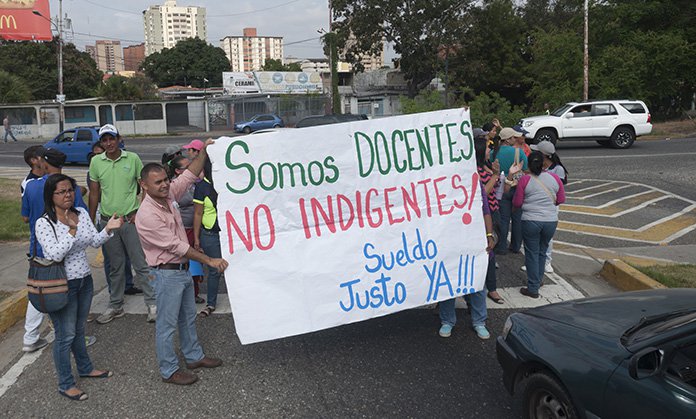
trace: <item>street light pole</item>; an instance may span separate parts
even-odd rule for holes
[[[59,8],[58,31],[59,34],[58,39],[59,46],[58,79],[58,85],[59,95],[58,99],[59,105],[59,129],[61,133],[64,129],[65,114],[64,111],[64,103],[65,99],[63,85],[63,41],[62,32],[63,28],[62,15],[62,0],[59,0]]]
[[[58,33],[58,94],[56,98],[59,105],[59,131],[63,132],[65,119],[64,108],[64,103],[65,99],[63,87],[63,52],[62,31],[63,27],[62,14],[62,0],[59,0],[59,9],[58,24],[49,18],[43,15],[37,10],[32,10],[32,13],[45,19],[52,25],[55,27]]]
[[[588,41],[589,28],[588,15],[588,9],[589,7],[588,0],[584,0],[584,46],[583,69],[583,101],[588,101],[589,93],[589,64]]]

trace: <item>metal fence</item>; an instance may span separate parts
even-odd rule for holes
[[[232,128],[236,122],[246,121],[258,114],[275,114],[282,118],[286,126],[294,126],[300,119],[312,115],[325,114],[329,103],[329,98],[325,95],[285,95],[275,96],[259,95],[257,96],[243,96],[224,98],[213,98],[208,100],[208,116],[211,129]]]

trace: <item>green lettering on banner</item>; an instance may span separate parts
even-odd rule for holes
[[[470,122],[465,120],[460,125],[460,130],[461,134],[468,138],[469,146],[469,150],[468,154],[464,154],[463,149],[461,152],[462,158],[466,160],[470,160],[473,154],[474,150],[473,138],[469,131],[471,130],[465,130],[466,126],[470,128]]]
[[[447,124],[446,125],[446,129],[448,141],[449,156],[450,162],[458,162],[462,159],[459,157],[455,157],[453,146],[456,145],[456,139],[453,138],[450,132],[450,127],[456,126],[458,124],[454,123],[449,123]]]
[[[415,150],[415,148],[411,147],[409,142],[407,133],[410,131],[415,131],[413,130],[406,130],[404,131],[403,132],[403,137],[407,152],[407,157],[409,170],[413,171],[419,169],[414,167],[412,158],[412,154]]]
[[[440,129],[445,125],[443,124],[433,124],[435,125],[430,125],[431,128],[435,128],[436,130],[436,134],[437,146],[439,154],[439,163],[440,165],[444,164],[443,158],[442,143],[441,144],[442,138],[441,139]],[[431,165],[432,167],[432,162]]]
[[[374,166],[374,148],[371,141],[370,142],[370,137],[363,133],[358,131],[357,130],[354,134],[355,143],[356,147],[360,177],[367,177],[371,172]],[[370,165],[368,170],[366,171],[363,170],[363,164],[362,155],[360,147],[360,141],[359,136],[366,140],[370,148]]]
[[[386,137],[383,132],[379,131],[375,131],[374,139],[375,153],[379,172],[383,175],[387,175],[391,168],[391,160],[389,156],[388,143]],[[383,145],[384,149],[384,154],[387,161],[386,168],[382,168],[382,162],[380,157],[379,144],[380,139]]]
[[[248,183],[246,187],[241,189],[236,189],[232,187],[229,183],[226,183],[227,188],[233,193],[239,194],[243,194],[249,191],[253,187],[255,179],[255,176],[253,167],[247,163],[235,164],[231,161],[232,148],[236,146],[240,146],[246,154],[249,154],[249,147],[245,142],[241,141],[233,141],[228,147],[226,154],[226,160],[225,158],[226,165],[230,170],[245,169],[249,172],[249,179]]]
[[[420,130],[414,130],[417,138],[420,155],[421,166],[417,169],[425,168],[425,163],[427,159],[429,168],[433,166],[433,162],[432,153],[429,135],[427,134],[427,130],[425,130],[425,141],[421,135]]]
[[[327,170],[327,175],[325,179],[327,183],[334,183],[338,180],[339,176],[339,172],[338,167],[334,164],[335,160],[333,156],[327,156],[324,160],[324,165]],[[333,172],[333,177],[329,176],[328,174],[329,170]]]
[[[400,141],[404,143],[404,137],[401,131],[397,129],[392,134],[392,150],[394,162],[394,166],[398,173],[402,173],[406,171],[407,167],[406,159],[402,160],[404,166],[399,166],[399,161],[396,150],[397,148],[396,141],[397,133]]]
[[[259,185],[263,190],[270,191],[274,189],[278,184],[278,173],[276,167],[273,163],[268,162],[264,162],[259,166],[258,171],[258,181]],[[263,171],[264,167],[268,167],[271,171],[272,175],[272,182],[270,185],[266,185],[264,180]]]
[[[296,163],[279,163],[278,166],[280,179],[279,186],[281,189],[284,188],[286,182],[283,169],[287,169],[290,177],[290,186],[294,188],[297,184],[295,178],[295,168],[299,169],[300,175],[300,181],[303,186],[307,186],[305,171],[304,166],[300,163],[294,162]]]

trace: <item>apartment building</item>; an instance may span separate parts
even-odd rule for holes
[[[187,6],[177,6],[176,0],[166,0],[163,5],[153,5],[143,12],[145,40],[145,56],[164,49],[174,47],[179,40],[196,37],[207,41],[206,17],[206,11],[205,7]]]
[[[124,67],[126,71],[138,71],[141,64],[145,57],[145,43],[140,44],[123,47]]]
[[[262,67],[267,59],[283,60],[283,37],[258,36],[256,28],[243,28],[243,36],[227,36],[220,40],[220,46],[225,52],[231,64],[231,71],[235,72],[252,71],[260,71]]]
[[[95,45],[86,45],[86,50],[95,61],[99,70],[112,73],[119,72],[124,70],[124,63],[123,50],[120,41],[108,40],[97,40]]]

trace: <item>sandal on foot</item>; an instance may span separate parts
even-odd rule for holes
[[[215,308],[210,306],[208,306],[199,312],[199,317],[205,318],[211,315],[215,310]]]
[[[108,378],[112,376],[113,376],[113,372],[108,370],[106,370],[101,373],[102,374],[94,375],[82,375],[79,377],[84,378]]]
[[[78,394],[74,395],[70,395],[63,391],[59,390],[59,394],[74,401],[84,401],[88,399],[88,395],[85,393],[81,391]]]
[[[197,304],[201,304],[205,302],[205,301],[202,297],[196,296],[195,299],[195,303]]]
[[[498,298],[492,296],[491,293],[487,293],[487,297],[493,301],[498,304],[504,304],[504,302],[503,298],[499,297],[496,297]]]

